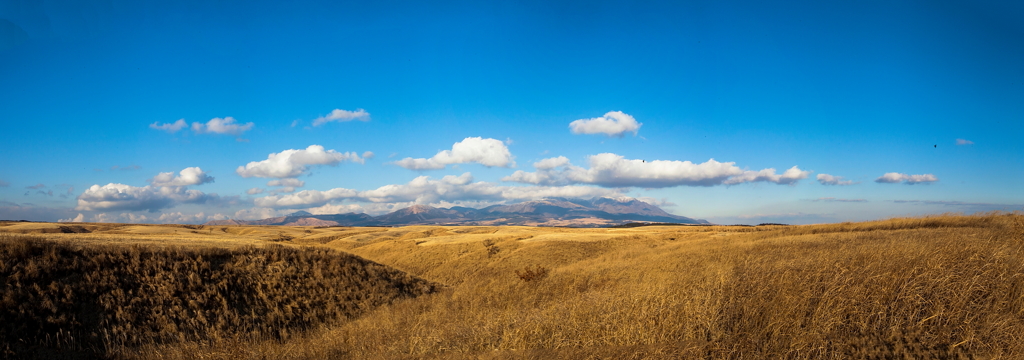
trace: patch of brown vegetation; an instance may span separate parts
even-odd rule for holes
[[[110,356],[146,344],[219,341],[243,336],[284,340],[296,332],[349,320],[373,308],[396,300],[435,292],[436,285],[352,255],[322,248],[246,247],[230,250],[211,248],[148,248],[137,246],[84,246],[23,236],[0,235],[0,279],[3,283],[0,301],[0,357],[24,358],[58,351],[62,356]]]

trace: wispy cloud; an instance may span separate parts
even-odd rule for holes
[[[844,177],[840,176],[835,176],[822,173],[824,174],[818,174],[816,178],[818,182],[824,185],[828,185],[845,186],[857,184],[858,182],[848,180],[844,180]]]
[[[150,128],[158,130],[165,131],[172,134],[177,132],[184,128],[188,127],[187,123],[184,119],[180,119],[173,123],[169,123],[161,124],[159,122],[155,122],[149,125]]]
[[[38,184],[30,186],[24,187],[27,189],[33,189],[33,190],[37,189],[41,189],[46,187],[47,186],[41,183],[38,183]]]
[[[992,206],[1015,207],[1020,207],[1024,206],[1024,204],[1009,204],[987,203],[973,202],[951,201],[920,200],[893,200],[894,203],[909,203],[929,205],[959,206]]]
[[[621,111],[610,111],[601,117],[575,120],[569,124],[572,133],[577,134],[604,134],[610,137],[621,137],[628,132],[632,132],[635,137],[639,129],[644,124],[636,122],[635,118]]]
[[[875,180],[876,183],[898,183],[902,182],[909,185],[920,184],[925,184],[940,181],[937,177],[932,174],[911,175],[902,173],[890,172],[883,175]]]
[[[867,202],[867,200],[863,199],[845,199],[830,197],[823,197],[816,199],[815,199],[811,201],[832,202]]]
[[[497,139],[477,137],[469,137],[452,145],[452,149],[441,151],[431,158],[406,158],[392,163],[410,170],[433,170],[442,169],[451,164],[476,163],[489,167],[515,167],[514,158],[504,143]]]
[[[245,124],[238,124],[234,118],[229,116],[224,118],[213,118],[206,123],[194,122],[191,127],[192,131],[197,134],[209,133],[218,134],[225,134],[238,136],[254,127],[254,123],[250,122]]]
[[[231,116],[222,118],[214,118],[205,123],[197,122],[193,122],[190,127],[194,134],[225,134],[239,136],[243,133],[250,130],[254,127],[254,123],[250,122],[244,124],[240,124]],[[162,124],[157,121],[149,125],[150,128],[167,132],[173,134],[189,126],[184,119],[180,119],[175,122]]]
[[[957,140],[956,138],[956,145],[973,145],[974,143],[974,142],[969,140],[963,139],[958,138]]]
[[[335,109],[327,115],[314,119],[312,124],[314,127],[322,125],[329,122],[344,122],[356,120],[361,121],[370,121],[370,114],[363,109],[358,109],[354,111],[351,111],[339,109]]]

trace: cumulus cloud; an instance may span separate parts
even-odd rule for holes
[[[355,202],[435,204],[445,202],[526,200],[552,197],[587,198],[602,196],[622,196],[619,190],[585,186],[528,186],[524,187],[502,186],[487,182],[474,182],[470,173],[465,173],[459,176],[449,175],[439,179],[433,179],[427,176],[419,176],[405,184],[385,185],[373,190],[359,191],[351,189],[337,188],[325,191],[313,190],[306,190],[286,195],[275,195],[254,199],[254,204],[259,207],[268,208],[294,208],[322,206],[331,202],[345,200]]]
[[[238,202],[238,196],[222,198],[216,194],[207,194],[197,190],[187,189],[188,185],[197,185],[212,182],[214,179],[197,167],[183,169],[176,177],[172,172],[161,173],[149,180],[150,185],[139,187],[116,183],[110,183],[106,185],[93,185],[78,196],[75,210],[84,211],[144,211],[155,212],[161,209],[168,208],[181,204],[210,204],[219,206],[232,205]]]
[[[266,160],[251,162],[236,169],[236,173],[243,177],[282,178],[294,178],[306,172],[311,166],[322,165],[335,166],[344,160],[362,164],[366,161],[354,152],[341,153],[334,150],[325,150],[323,146],[317,145],[311,145],[304,150],[290,149],[277,153],[271,153]]]
[[[161,124],[159,122],[155,122],[149,125],[150,128],[158,130],[165,131],[172,134],[177,132],[184,128],[188,127],[187,123],[184,119],[180,119],[173,123],[169,123]]]
[[[632,132],[635,136],[642,124],[637,122],[633,117],[620,111],[611,111],[600,117],[588,119],[581,119],[571,122],[569,126],[573,134],[605,134],[609,136],[621,137],[628,132]]]
[[[128,185],[115,183],[111,183],[102,186],[94,185],[84,191],[77,199],[78,204],[75,209],[81,211],[115,211],[119,210],[136,211],[154,211],[175,206],[180,203],[189,204],[201,204],[220,198],[215,194],[206,194],[200,191],[188,189],[184,187],[160,187],[154,186],[136,187]]]
[[[247,190],[246,189],[246,193],[250,195],[254,195],[259,194],[264,192],[264,189],[260,188],[251,188]]]
[[[817,175],[817,181],[823,185],[834,185],[843,186],[856,184],[856,182],[848,180],[844,180],[843,176],[835,176],[823,173]]]
[[[178,176],[175,176],[173,172],[162,172],[148,181],[155,187],[175,186],[184,186],[197,185],[214,182],[214,177],[208,175],[200,167],[189,167],[180,171]]]
[[[222,134],[226,134],[238,136],[254,127],[254,123],[250,122],[245,124],[237,124],[235,119],[232,117],[227,117],[223,118],[213,118],[206,123],[194,122],[190,128],[197,134],[209,133]]]
[[[365,121],[370,121],[370,114],[362,109],[358,109],[355,111],[351,111],[339,109],[335,109],[325,116],[317,118],[313,122],[313,126],[319,126],[329,122],[345,122],[354,120]]]
[[[958,138],[957,140],[956,138],[956,145],[973,145],[974,143],[974,142],[969,140],[963,139]]]
[[[902,182],[906,184],[911,185],[922,183],[926,183],[937,182],[939,179],[932,174],[911,175],[902,173],[890,172],[883,175],[874,181],[878,183],[898,183]]]
[[[297,187],[302,187],[305,185],[304,181],[293,178],[283,178],[285,179],[272,180],[267,182],[267,186],[276,186]]]
[[[399,166],[414,170],[429,170],[444,169],[448,164],[477,163],[489,167],[515,167],[514,158],[504,143],[498,139],[475,137],[469,137],[454,144],[451,150],[444,150],[439,152],[431,158],[406,158],[393,163]]]
[[[732,185],[747,182],[772,182],[778,184],[793,184],[809,175],[810,171],[804,171],[795,166],[787,170],[782,174],[776,174],[773,168],[756,171],[742,170],[732,162],[719,162],[712,159],[699,164],[688,161],[662,160],[649,161],[634,159],[625,159],[623,156],[611,153],[603,153],[588,157],[590,168],[585,168],[573,165],[564,157],[544,159],[534,164],[538,171],[534,172],[517,171],[511,175],[504,177],[502,181],[516,182],[543,185],[590,184],[608,187],[632,187],[659,188],[679,186],[699,186]]]

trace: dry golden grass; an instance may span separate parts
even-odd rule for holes
[[[585,229],[502,227],[331,228],[304,235],[283,243],[336,248],[447,286],[440,293],[399,301],[367,312],[354,321],[316,328],[284,341],[258,336],[125,348],[115,354],[119,357],[182,359],[290,358],[455,358],[478,359],[531,358],[736,358],[842,359],[939,358],[1014,359],[1024,357],[1024,216],[1017,214],[988,214],[975,216],[950,215],[856,223],[797,226],[729,227],[712,226]],[[517,273],[546,269],[546,275],[525,282]]]

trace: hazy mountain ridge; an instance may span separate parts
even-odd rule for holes
[[[549,198],[507,205],[495,205],[480,209],[463,207],[437,208],[425,205],[415,205],[386,214],[375,216],[359,213],[352,213],[325,215],[313,215],[304,211],[298,211],[287,216],[248,221],[242,220],[220,220],[207,222],[206,225],[277,225],[300,226],[390,226],[413,225],[508,225],[592,227],[616,225],[631,222],[656,222],[694,224],[709,224],[704,220],[669,214],[657,206],[635,199],[594,198],[590,200],[558,198]]]

